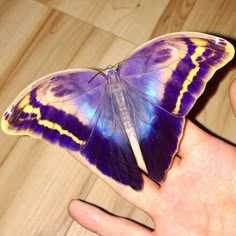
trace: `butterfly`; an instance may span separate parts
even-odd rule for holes
[[[1,123],[1,127],[6,133],[16,135],[27,135],[45,140],[51,143],[56,144],[68,150],[77,151],[86,158],[89,163],[96,166],[98,170],[122,184],[127,185],[136,190],[141,190],[143,183],[142,176],[138,166],[145,166],[148,175],[158,183],[162,182],[173,158],[176,154],[183,130],[185,117],[203,91],[208,80],[212,77],[216,70],[222,67],[234,57],[234,48],[229,42],[222,38],[202,33],[186,32],[181,32],[161,36],[150,41],[139,47],[134,51],[122,62],[114,66],[108,66],[107,70],[80,69],[65,70],[48,75],[36,81],[23,90],[4,114]]]

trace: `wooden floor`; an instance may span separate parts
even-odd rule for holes
[[[162,34],[178,31],[201,31],[223,36],[236,45],[236,0],[217,0],[213,1],[199,0],[94,0],[0,0],[0,113],[2,114],[7,107],[19,92],[31,82],[46,74],[67,68],[88,67],[104,68],[109,64],[113,64],[120,61],[129,53],[139,45],[152,38]],[[0,130],[0,236],[22,235],[26,236],[37,235],[45,236],[72,235],[94,235],[73,222],[67,211],[68,202],[73,198],[83,199],[98,205],[115,214],[124,216],[145,224],[152,226],[151,220],[142,212],[123,199],[92,173],[72,158],[66,151],[38,140],[26,137],[7,136]],[[236,143],[236,121],[231,109],[228,95],[229,85],[236,76],[236,59],[215,75],[209,84],[203,96],[196,105],[189,117],[219,136],[231,142]]]

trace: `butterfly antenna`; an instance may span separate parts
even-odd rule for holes
[[[99,70],[88,82],[88,84],[92,82],[95,78],[97,76],[102,73],[104,72],[101,70]]]
[[[129,60],[131,60],[137,58],[143,58],[147,56],[139,56],[137,57],[133,57],[125,59],[113,65],[112,67],[117,67],[121,64]],[[102,73],[103,73],[104,70],[98,70],[98,71],[88,82],[88,84],[92,82],[95,78],[97,76]],[[108,67],[106,69],[110,67],[108,65]]]

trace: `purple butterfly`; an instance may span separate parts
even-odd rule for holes
[[[234,54],[234,47],[224,39],[206,34],[185,32],[166,35],[152,40],[137,49],[121,63],[116,66],[110,66],[104,71],[85,69],[66,70],[45,76],[28,87],[19,95],[4,115],[2,121],[2,129],[9,134],[28,135],[57,144],[66,149],[80,152],[90,163],[94,165],[104,174],[123,184],[128,185],[137,190],[142,189],[142,179],[138,166],[142,166],[151,178],[160,183],[163,179],[177,150],[184,126],[184,118],[203,91],[207,82],[217,70],[231,60]]]

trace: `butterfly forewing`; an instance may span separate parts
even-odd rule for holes
[[[143,93],[145,93],[152,100],[162,108],[171,113],[176,115],[183,116],[187,114],[197,99],[203,91],[207,82],[217,70],[231,60],[234,54],[234,48],[229,42],[221,38],[205,34],[188,32],[186,33],[179,33],[167,35],[154,39],[135,50],[125,61],[119,68],[120,76],[125,79]]]
[[[38,138],[43,138],[50,142],[59,144],[59,145],[72,150],[79,150],[86,142],[89,137],[97,115],[100,102],[104,88],[104,75],[99,74],[95,80],[88,84],[89,79],[97,73],[97,71],[89,70],[76,70],[71,71],[70,70],[56,73],[43,78],[34,83],[24,91],[20,95],[5,113],[2,120],[2,126],[3,130],[10,134],[18,134],[29,135]]]

